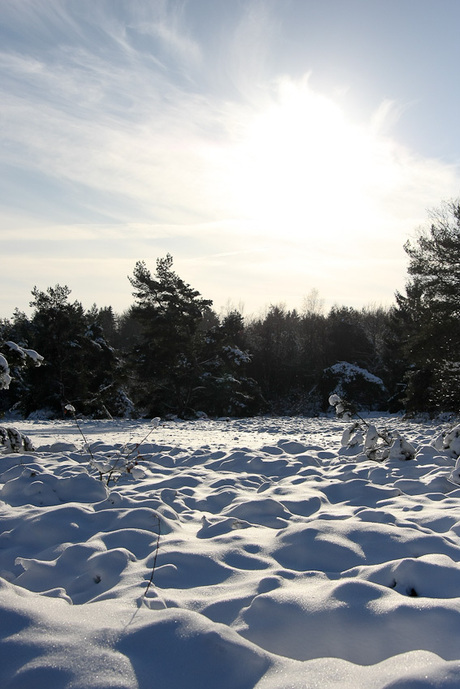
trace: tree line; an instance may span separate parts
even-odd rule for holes
[[[326,314],[316,293],[311,293],[300,310],[272,304],[263,315],[246,319],[236,308],[219,317],[212,308],[212,303],[180,278],[173,268],[173,259],[169,254],[157,260],[154,274],[142,260],[137,263],[130,279],[135,303],[125,312],[117,315],[110,306],[85,310],[80,302],[71,300],[71,289],[62,285],[32,291],[31,317],[16,309],[11,318],[0,320],[0,350],[13,383],[0,391],[0,413],[15,409],[26,416],[38,412],[60,417],[69,403],[81,414],[96,417],[121,416],[164,416],[195,417],[203,413],[212,416],[247,416],[264,413],[313,415],[326,411],[331,391],[343,395],[360,408],[396,411],[438,413],[442,411],[459,412],[460,404],[460,203],[451,201],[431,213],[429,226],[404,246],[410,261],[405,292],[395,294],[395,304],[390,307],[371,306],[360,309],[334,305]],[[38,351],[45,361],[23,356],[25,350]]]

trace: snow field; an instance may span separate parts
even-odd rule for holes
[[[20,430],[32,437],[37,451],[0,456],[0,686],[5,689],[148,689],[154,686],[194,689],[298,689],[307,687],[369,689],[459,688],[460,674],[458,639],[460,631],[460,488],[449,479],[456,462],[452,454],[433,442],[444,426],[403,422],[397,418],[372,420],[396,427],[419,450],[415,460],[390,459],[381,464],[369,460],[355,449],[339,448],[345,423],[329,419],[256,419],[162,423],[137,450],[136,478],[126,473],[108,489],[89,468],[89,454],[75,426],[62,422],[20,422]],[[147,424],[139,422],[81,422],[96,462],[110,462],[146,435]]]

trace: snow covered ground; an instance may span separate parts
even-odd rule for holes
[[[138,464],[107,487],[99,477],[76,426],[71,422],[14,422],[33,441],[38,451],[0,455],[0,686],[4,689],[252,689],[422,689],[426,687],[457,689],[460,685],[460,487],[448,480],[456,458],[430,444],[447,425],[413,423],[389,417],[373,421],[396,428],[418,449],[416,460],[373,462],[351,450],[339,449],[345,422],[336,419],[272,418],[162,423],[136,448],[151,428],[147,422],[80,422],[98,468],[124,464],[130,448]]]

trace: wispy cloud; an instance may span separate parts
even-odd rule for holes
[[[275,39],[277,26],[274,16],[270,11],[270,3],[258,0],[246,4],[231,36],[227,36],[227,40],[220,45],[220,53],[221,65],[225,65],[225,72],[237,93],[246,103],[260,105],[260,100],[264,95],[267,82],[272,76],[269,71],[269,61],[270,47]]]

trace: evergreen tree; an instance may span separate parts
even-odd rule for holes
[[[147,415],[155,415],[169,413],[185,415],[191,412],[193,404],[193,392],[199,376],[199,354],[204,334],[202,326],[205,314],[211,309],[212,301],[201,297],[199,293],[183,281],[172,269],[173,261],[171,254],[156,261],[156,272],[153,277],[144,261],[137,261],[133,275],[129,279],[135,290],[133,294],[136,303],[130,312],[140,325],[140,334],[131,352],[131,364],[135,372],[133,391],[137,402]]]
[[[106,416],[110,414],[120,414],[118,399],[117,360],[113,350],[107,343],[93,312],[85,313],[79,301],[69,302],[71,291],[67,286],[57,285],[41,292],[36,286],[32,292],[34,298],[30,305],[34,309],[30,323],[29,340],[45,359],[45,365],[38,371],[30,370],[28,374],[28,388],[21,403],[26,414],[39,409],[47,409],[56,414],[63,414],[66,403],[71,403],[81,412],[95,416]]]
[[[341,307],[333,306],[327,318],[327,340],[326,351],[329,365],[333,365],[341,360],[364,368],[370,368],[373,355],[373,347],[363,326],[363,317],[360,312],[350,307]]]
[[[226,315],[221,322],[207,329],[200,358],[200,384],[196,391],[197,405],[207,413],[214,416],[228,415],[233,416],[246,416],[258,412],[263,401],[256,381],[248,375],[248,370],[251,360],[251,356],[247,350],[243,316],[235,310]]]
[[[264,398],[270,401],[274,410],[281,411],[286,405],[286,397],[292,395],[301,385],[302,372],[299,364],[302,346],[299,333],[299,315],[295,310],[289,311],[282,305],[271,305],[264,317],[253,320],[248,329],[248,338],[249,346],[253,354],[253,362],[249,369],[251,374],[260,384]]]
[[[403,344],[406,338],[407,328],[406,318],[402,314],[401,310],[396,306],[392,306],[388,311],[385,320],[381,343],[379,350],[379,359],[381,363],[375,372],[383,379],[389,393],[387,406],[389,411],[393,413],[405,410],[404,394],[407,387],[406,374],[408,366]]]
[[[35,351],[29,348],[30,331],[31,325],[29,320],[25,314],[16,309],[12,319],[1,319],[0,324],[0,350],[3,366],[0,366],[0,412],[19,408],[23,399],[30,389],[29,377],[28,373],[30,369],[41,365],[42,357]]]
[[[407,242],[404,248],[410,259],[408,271],[410,277],[406,285],[406,295],[397,293],[398,315],[405,328],[403,351],[409,365],[406,377],[407,387],[405,401],[408,409],[415,411],[458,411],[460,407],[460,204],[456,202],[445,203],[442,208],[431,213],[431,223],[428,229],[422,230],[415,241]]]

